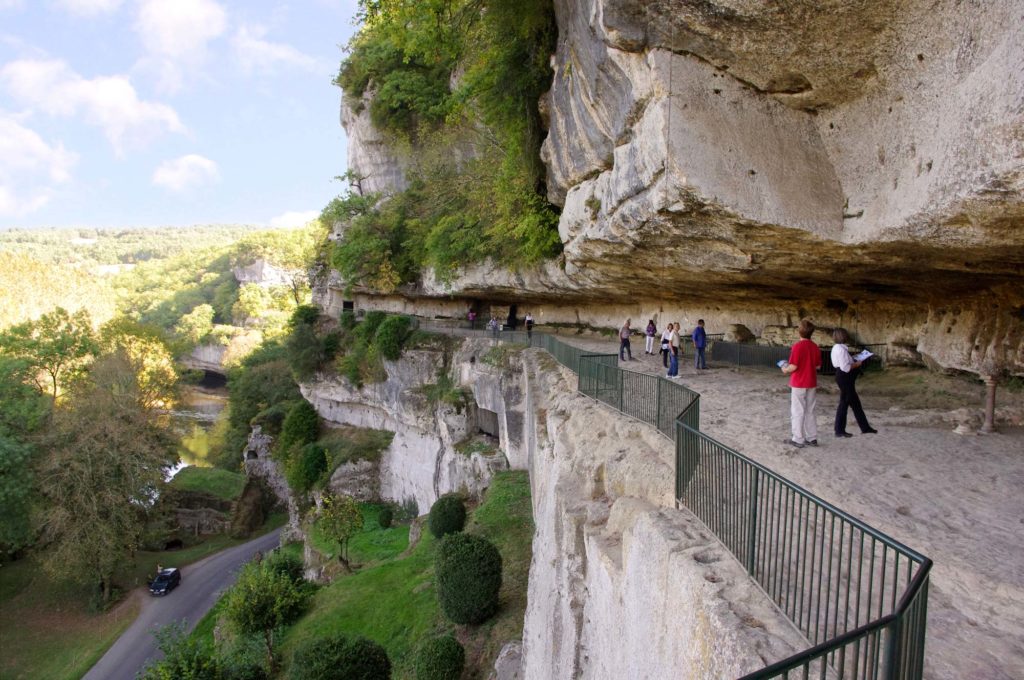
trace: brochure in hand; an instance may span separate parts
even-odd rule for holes
[[[852,357],[854,361],[864,362],[875,354],[865,349],[856,355]]]
[[[781,369],[785,367],[789,363],[786,359],[782,359],[778,361],[776,365]]]

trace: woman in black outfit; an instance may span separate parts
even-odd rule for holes
[[[850,340],[848,332],[842,328],[836,328],[833,332],[833,339],[835,343],[831,351],[831,357],[832,363],[836,370],[835,377],[840,393],[839,402],[835,418],[835,436],[839,438],[853,437],[846,430],[847,416],[848,410],[852,408],[857,423],[863,434],[872,434],[877,432],[868,422],[855,388],[855,381],[863,362],[853,360],[846,345]]]

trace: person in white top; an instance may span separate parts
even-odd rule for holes
[[[669,365],[670,339],[673,327],[671,323],[666,326],[666,327],[661,336],[661,353],[663,360],[663,367],[667,370]]]
[[[835,436],[839,438],[846,438],[854,436],[846,431],[846,427],[848,410],[852,408],[857,423],[863,434],[874,434],[878,431],[871,427],[864,412],[855,388],[855,381],[862,363],[854,360],[849,351],[847,344],[850,340],[848,332],[842,328],[836,328],[832,333],[835,343],[831,351],[831,361],[836,370],[835,377],[840,393],[839,402],[835,418]]]
[[[678,332],[681,327],[679,323],[670,324],[672,331],[669,339],[670,347],[669,365],[666,377],[676,379],[679,377],[678,372],[678,362],[680,349],[680,337]]]

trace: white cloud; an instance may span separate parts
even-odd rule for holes
[[[123,0],[57,0],[57,4],[73,14],[83,16],[91,16],[115,11],[122,4]]]
[[[319,211],[289,211],[271,219],[269,222],[270,227],[279,228],[299,227],[305,225],[319,217]]]
[[[12,118],[0,114],[0,216],[22,216],[42,208],[54,195],[54,187],[71,179],[71,170],[78,159],[77,155],[68,151],[59,143],[52,145],[43,140],[41,136]]]
[[[173,192],[179,193],[208,184],[220,182],[220,174],[216,162],[202,156],[194,154],[190,154],[179,158],[163,162],[155,171],[152,177],[152,183]]]
[[[147,54],[137,65],[144,72],[155,74],[158,79],[158,84],[164,91],[173,92],[179,90],[188,72],[199,70],[207,57],[207,45],[226,31],[227,24],[227,13],[220,4],[211,0],[141,0],[138,16],[134,28]]]
[[[243,25],[236,32],[232,39],[232,45],[238,62],[246,73],[273,70],[277,65],[308,70],[316,70],[322,67],[317,59],[302,52],[290,45],[263,40],[267,32],[264,27]]]
[[[129,146],[141,146],[165,132],[184,133],[185,128],[174,109],[164,104],[140,100],[127,76],[103,76],[87,79],[75,72],[63,61],[26,59],[7,63],[0,71],[0,82],[16,102],[33,110],[57,117],[80,117],[87,122],[100,127],[119,155]]]

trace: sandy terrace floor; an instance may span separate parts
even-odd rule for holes
[[[926,648],[926,678],[1024,679],[1024,426],[1024,394],[999,391],[998,435],[960,435],[953,432],[958,423],[981,412],[982,386],[968,380],[901,368],[862,376],[857,389],[877,435],[861,435],[850,413],[848,428],[854,438],[834,439],[832,426],[838,394],[833,377],[821,377],[817,411],[821,446],[798,450],[784,443],[789,435],[789,390],[786,377],[773,369],[735,368],[712,364],[712,370],[697,372],[686,358],[680,368],[683,383],[702,394],[700,429],[934,560]],[[644,355],[642,342],[633,342],[636,360],[621,365],[631,370],[663,374],[660,357]],[[617,342],[566,336],[572,344],[605,353],[617,351]]]

